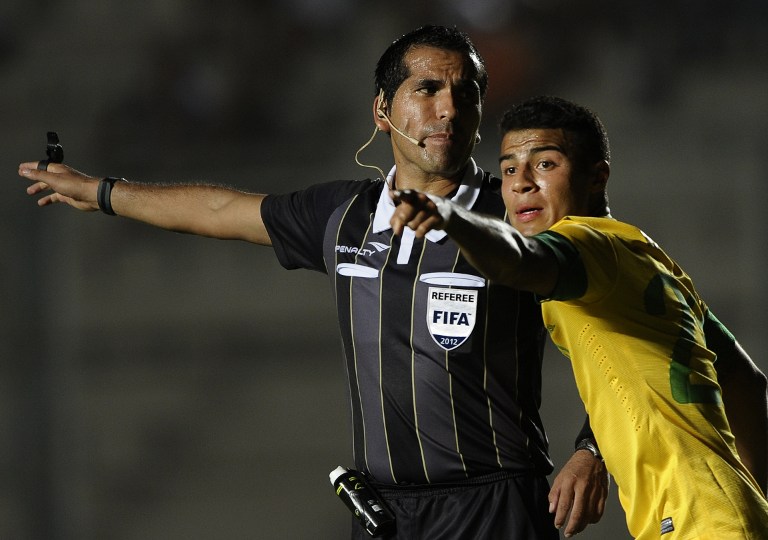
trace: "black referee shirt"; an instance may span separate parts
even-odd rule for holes
[[[335,295],[349,381],[356,466],[384,483],[411,484],[453,482],[502,470],[535,470],[544,475],[553,471],[539,413],[544,332],[539,307],[530,294],[489,283],[460,254],[457,246],[441,231],[432,231],[427,239],[416,240],[409,229],[402,237],[393,236],[388,220],[394,207],[381,180],[322,183],[294,193],[265,197],[261,213],[280,263],[287,269],[305,268],[328,273]],[[505,209],[498,190],[500,181],[484,173],[472,163],[454,200],[479,212],[505,217]]]

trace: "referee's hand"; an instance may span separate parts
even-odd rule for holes
[[[62,164],[54,163],[49,163],[46,170],[40,170],[37,162],[27,162],[19,165],[18,175],[30,182],[26,190],[29,196],[40,196],[37,202],[39,206],[46,206],[57,203],[65,203],[80,210],[89,211],[98,210],[97,193],[99,179],[91,177]]]
[[[596,523],[602,518],[609,489],[609,478],[607,470],[602,460],[597,458],[587,451],[576,451],[562,469],[553,482],[549,495],[549,512],[555,514],[554,522],[558,530],[565,525],[564,536],[569,537],[582,531],[591,523]]]

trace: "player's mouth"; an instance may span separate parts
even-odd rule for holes
[[[523,207],[515,212],[517,222],[527,223],[535,219],[541,215],[543,211],[543,208],[533,207]]]

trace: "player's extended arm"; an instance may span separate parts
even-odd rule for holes
[[[709,311],[705,322],[706,346],[718,355],[715,363],[725,409],[741,460],[754,476],[765,494],[768,487],[768,381],[765,375],[756,365],[727,329]]]
[[[395,191],[392,196],[397,206],[391,221],[394,234],[400,234],[406,226],[414,230],[417,237],[423,236],[431,229],[444,229],[458,245],[469,262],[490,280],[497,283],[543,295],[551,293],[556,283],[558,270],[554,255],[539,242],[525,237],[509,224],[495,217],[482,215],[465,209],[446,199],[413,191]]]
[[[116,182],[111,191],[111,206],[116,214],[144,222],[157,227],[175,231],[223,239],[238,239],[264,245],[271,243],[261,218],[260,207],[264,196],[213,185],[191,184],[166,185],[128,182]],[[47,170],[37,170],[37,162],[30,162],[19,165],[19,175],[33,183],[26,189],[29,195],[44,195],[37,201],[40,206],[63,202],[75,208],[86,211],[98,210],[97,195],[101,179],[87,175],[62,164],[50,163]]]

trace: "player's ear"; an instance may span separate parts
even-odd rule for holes
[[[610,166],[608,162],[604,160],[602,160],[593,165],[592,169],[590,190],[592,193],[603,191],[607,188],[608,179],[610,174]]]

